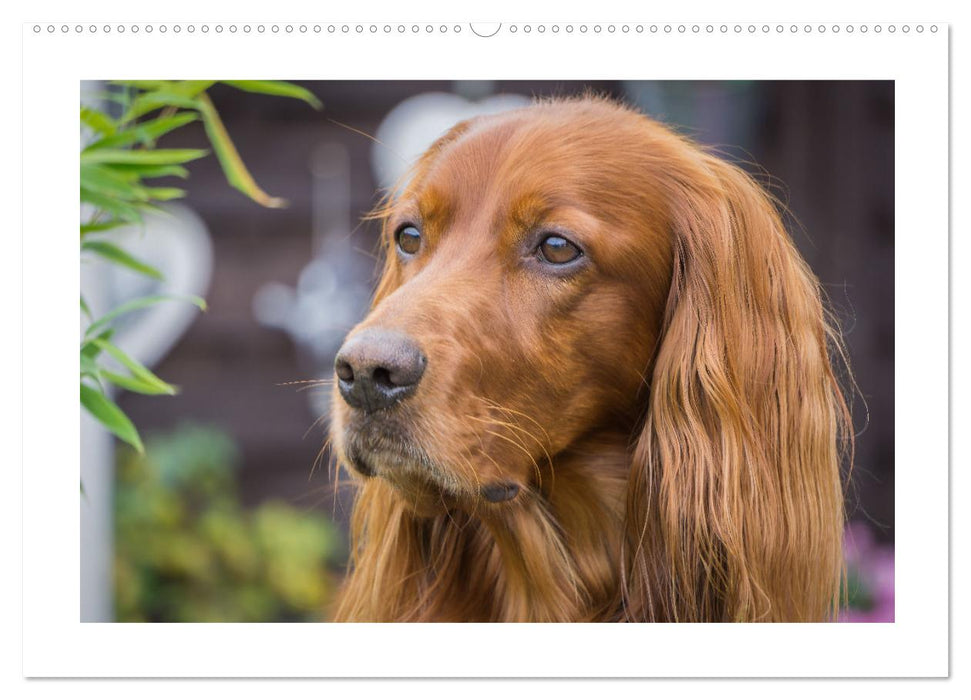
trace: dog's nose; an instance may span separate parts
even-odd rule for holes
[[[374,328],[369,328],[353,334],[340,349],[335,360],[335,370],[341,395],[350,406],[370,412],[392,406],[415,390],[424,372],[427,361],[417,344],[408,336],[399,332]]]

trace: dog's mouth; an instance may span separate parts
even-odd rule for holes
[[[396,426],[376,424],[370,421],[348,426],[344,433],[343,450],[348,466],[365,478],[383,478],[413,502],[432,499],[447,507],[483,501],[492,504],[505,503],[514,500],[521,491],[520,485],[510,480],[503,480],[480,483],[461,478],[431,458],[421,445]]]

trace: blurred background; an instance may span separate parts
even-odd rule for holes
[[[209,301],[207,314],[134,319],[130,351],[182,390],[174,398],[121,393],[116,400],[146,438],[146,457],[113,445],[82,424],[82,470],[86,484],[98,482],[81,506],[101,527],[82,527],[82,620],[326,620],[328,602],[343,573],[350,493],[335,486],[325,449],[329,390],[312,382],[330,376],[334,354],[346,333],[365,313],[374,278],[378,225],[359,223],[381,193],[433,139],[464,117],[516,107],[535,97],[575,95],[590,90],[622,100],[707,144],[754,173],[791,209],[794,241],[820,279],[843,326],[851,365],[860,393],[853,406],[857,437],[856,459],[847,501],[849,574],[844,621],[893,621],[894,461],[894,86],[892,82],[506,82],[339,82],[303,82],[325,105],[319,113],[299,102],[215,87],[208,91],[241,155],[263,190],[290,201],[284,209],[263,209],[229,187],[213,156],[191,163],[186,198],[156,225],[170,231],[164,236],[143,236],[148,256],[186,261],[180,284]],[[84,272],[83,281],[114,301],[133,295],[131,279],[101,268]],[[163,138],[166,148],[207,147],[204,129],[195,123]]]

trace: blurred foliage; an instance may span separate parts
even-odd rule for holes
[[[184,164],[208,155],[205,149],[157,148],[158,138],[200,120],[229,184],[264,207],[283,207],[287,201],[267,194],[257,184],[243,162],[206,91],[218,81],[194,80],[181,81],[145,80],[140,81],[110,81],[101,97],[109,107],[103,111],[91,106],[80,106],[80,123],[84,144],[80,156],[80,200],[92,214],[80,226],[80,247],[82,258],[93,256],[152,279],[163,280],[161,272],[144,261],[138,259],[111,240],[122,226],[142,225],[144,212],[159,211],[158,203],[184,197],[183,188],[151,186],[146,182],[165,177],[187,178],[189,173]],[[157,295],[134,299],[96,319],[82,295],[79,303],[84,330],[80,348],[80,404],[107,429],[140,452],[144,449],[136,427],[106,392],[108,384],[143,394],[175,394],[178,388],[162,380],[112,343],[113,325],[117,317],[169,300],[189,301],[205,311],[205,302],[197,297]],[[221,81],[245,92],[299,99],[318,109],[322,106],[313,94],[298,85],[279,81]]]
[[[874,606],[874,597],[866,579],[858,565],[852,564],[847,567],[846,575],[842,583],[840,595],[841,608],[869,612]]]
[[[893,622],[895,618],[895,556],[893,544],[880,544],[873,529],[866,521],[854,520],[847,525],[844,540],[844,554],[847,572],[841,591],[841,601],[840,620],[848,622]]]
[[[336,527],[323,516],[301,511],[281,502],[267,502],[252,510],[243,509],[238,499],[234,465],[239,455],[231,438],[219,430],[185,425],[170,434],[148,440],[148,450],[141,454],[127,448],[121,449],[115,499],[115,617],[120,621],[250,622],[267,621],[321,621],[340,577],[335,568],[343,557],[343,545]]]

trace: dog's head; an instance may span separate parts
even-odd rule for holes
[[[385,265],[370,314],[348,336],[337,358],[332,436],[341,461],[365,477],[387,480],[409,507],[423,514],[454,507],[501,513],[528,498],[541,497],[554,480],[558,456],[608,434],[628,452],[625,605],[645,617],[755,617],[784,604],[790,619],[815,616],[828,604],[839,576],[842,509],[837,433],[848,415],[829,363],[827,325],[817,282],[793,246],[769,197],[747,174],[635,111],[601,100],[556,101],[460,123],[420,158],[408,182],[383,209]],[[784,581],[803,574],[828,583],[813,587]]]
[[[671,275],[671,244],[664,226],[665,213],[651,183],[652,139],[672,137],[635,114],[600,101],[542,105],[457,125],[425,154],[408,184],[385,211],[386,266],[371,313],[349,336],[336,361],[337,384],[335,438],[347,464],[363,474],[387,479],[414,498],[423,492],[436,502],[504,502],[539,484],[551,458],[594,429],[631,431],[646,399],[645,375],[654,350]]]

